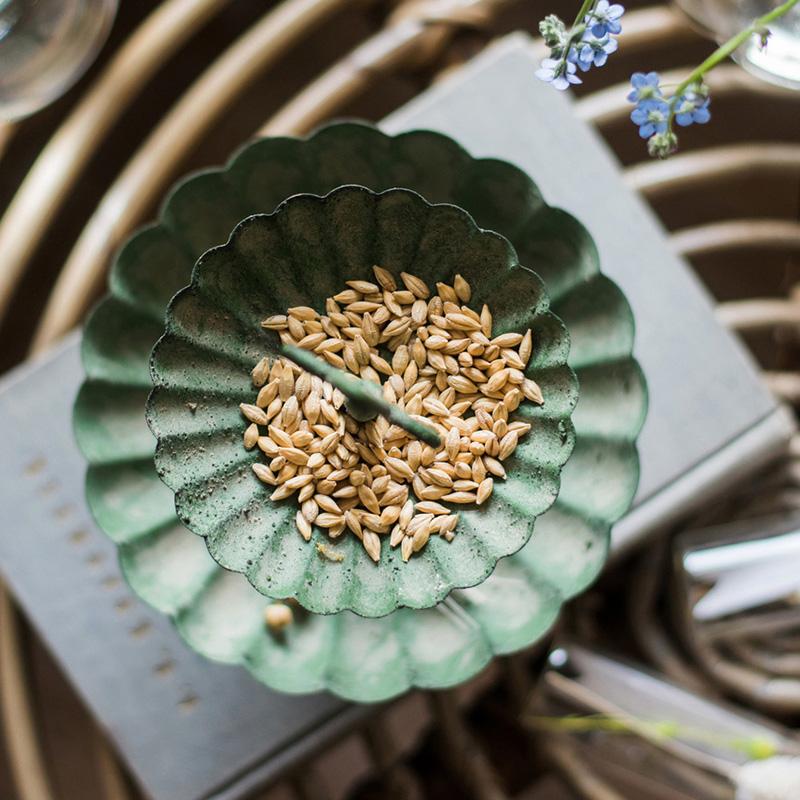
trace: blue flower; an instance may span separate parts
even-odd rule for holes
[[[676,100],[674,107],[675,120],[679,126],[685,127],[694,123],[701,124],[707,123],[710,119],[710,112],[708,108],[711,99],[703,93],[695,91],[688,91]]]
[[[607,0],[599,0],[594,9],[586,15],[584,22],[595,37],[600,39],[609,34],[619,34],[621,31],[621,25],[619,21],[625,10],[623,6],[619,4],[615,4],[611,5]]]
[[[660,77],[657,72],[650,72],[646,74],[641,72],[637,72],[632,75],[631,82],[633,89],[627,96],[628,101],[640,104],[647,101],[656,101],[662,99],[662,92],[659,85]]]
[[[630,118],[639,128],[639,135],[644,139],[648,139],[655,134],[662,134],[667,131],[670,111],[669,105],[665,101],[648,99],[642,102],[632,111]]]
[[[592,66],[601,67],[606,63],[608,56],[618,50],[618,41],[610,36],[603,39],[596,39],[588,32],[584,34],[583,40],[578,46],[570,51],[569,60],[574,61],[581,70],[587,72]]]
[[[570,84],[578,84],[582,83],[581,79],[575,74],[576,70],[576,65],[571,61],[547,58],[542,60],[541,67],[535,74],[541,80],[551,83],[557,89],[561,91],[566,90]]]

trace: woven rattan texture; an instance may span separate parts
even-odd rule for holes
[[[168,183],[190,169],[217,163],[255,132],[300,133],[333,116],[352,115],[378,120],[503,33],[519,29],[533,31],[541,15],[554,9],[570,16],[572,4],[539,0],[405,0],[287,0],[265,3],[186,0],[121,4],[110,40],[88,75],[56,104],[12,128],[0,128],[0,255],[0,369],[9,368],[77,323],[102,288],[110,252],[139,223],[150,217]],[[743,335],[763,366],[770,387],[791,403],[800,404],[797,283],[800,276],[800,98],[752,81],[733,65],[712,75],[715,124],[682,134],[682,155],[662,164],[643,163],[644,150],[629,124],[622,83],[634,68],[679,70],[696,62],[712,49],[670,6],[631,3],[619,55],[578,89],[577,112],[597,127],[627,168],[629,183],[649,200],[671,233],[673,246],[688,258],[720,303],[720,318]],[[496,664],[471,686],[433,697],[410,695],[377,721],[260,796],[271,798],[502,797],[578,798],[553,775],[514,718],[531,686],[535,653]],[[4,740],[0,752],[0,798],[75,800],[138,797],[80,704],[30,630],[5,599],[0,604],[0,683]],[[642,643],[637,653],[668,672],[700,681],[696,669],[662,647],[656,615],[634,614],[629,639]],[[571,613],[563,624],[589,640],[609,607],[625,612],[625,593],[613,571],[580,604],[580,626]],[[649,553],[635,567],[646,577],[655,557]],[[787,469],[788,483],[795,487],[798,471]]]

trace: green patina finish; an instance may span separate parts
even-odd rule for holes
[[[74,424],[77,440],[88,461],[87,500],[99,523],[118,544],[122,568],[132,588],[151,605],[171,616],[184,639],[205,657],[246,666],[257,679],[277,690],[303,693],[326,689],[356,701],[381,701],[413,686],[435,688],[455,685],[475,675],[493,655],[510,653],[533,644],[548,631],[564,602],[591,584],[605,563],[610,526],[630,507],[639,476],[635,441],[646,411],[646,384],[632,355],[633,321],[627,302],[615,285],[599,272],[596,251],[585,229],[570,215],[545,205],[530,178],[507,162],[473,159],[450,138],[423,130],[390,138],[371,126],[348,123],[325,127],[307,140],[265,139],[246,146],[225,169],[188,177],[169,196],[158,223],[134,235],[119,253],[111,272],[110,293],[97,307],[86,325],[82,350],[87,377],[75,404]],[[193,263],[206,248],[224,241],[234,224],[246,214],[273,210],[288,195],[305,191],[320,194],[352,181],[380,190],[404,184],[434,201],[458,203],[482,225],[508,236],[524,263],[532,265],[546,282],[553,308],[570,328],[570,362],[581,384],[581,399],[572,417],[577,437],[573,454],[562,471],[559,498],[538,520],[533,538],[519,552],[503,560],[480,587],[454,592],[436,608],[419,611],[402,609],[377,620],[346,613],[300,617],[280,640],[266,633],[262,617],[265,600],[242,576],[222,570],[209,555],[203,539],[190,533],[176,518],[172,493],[158,478],[153,463],[154,442],[143,417],[149,387],[149,352],[162,331],[165,307],[175,292],[188,284]]]
[[[287,357],[306,370],[318,376],[343,392],[347,398],[346,408],[350,416],[360,422],[372,420],[380,414],[415,437],[435,447],[441,444],[440,436],[433,428],[411,417],[396,405],[386,401],[375,383],[357,377],[337,368],[303,349],[289,345],[284,345],[281,350]]]
[[[570,416],[578,397],[577,381],[567,362],[570,341],[565,326],[551,311],[542,280],[519,264],[511,244],[496,233],[480,230],[466,212],[452,205],[430,205],[419,194],[401,188],[375,193],[363,187],[345,186],[323,196],[295,195],[270,215],[251,216],[238,224],[226,245],[209,250],[197,261],[190,286],[178,293],[167,308],[165,333],[152,352],[151,373],[154,386],[145,414],[158,443],[154,462],[162,479],[175,493],[177,514],[190,530],[204,537],[212,557],[224,568],[242,573],[259,592],[270,597],[294,597],[304,608],[320,614],[351,610],[363,616],[380,617],[400,607],[429,608],[456,589],[479,584],[492,572],[498,559],[518,551],[531,536],[536,518],[550,507],[558,494],[560,471],[573,449],[574,437]],[[490,304],[496,333],[533,330],[534,352],[524,372],[538,383],[546,400],[541,408],[525,401],[513,416],[533,425],[506,464],[508,480],[496,482],[491,500],[481,507],[455,506],[461,517],[454,541],[433,536],[424,551],[404,565],[398,548],[385,547],[376,565],[352,535],[331,541],[326,531],[315,529],[309,546],[295,530],[296,498],[275,503],[250,468],[263,454],[243,449],[242,435],[247,423],[238,413],[239,403],[254,401],[250,370],[264,354],[280,354],[279,337],[259,326],[262,319],[296,305],[323,309],[326,300],[352,279],[370,279],[373,265],[416,275],[431,286],[461,273],[472,287],[472,305]],[[321,542],[344,557],[341,562],[320,557],[315,545]]]

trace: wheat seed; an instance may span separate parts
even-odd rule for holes
[[[280,602],[276,602],[268,605],[264,611],[264,620],[268,628],[272,631],[277,633],[281,631],[293,622],[293,613],[290,607],[284,603]]]
[[[532,354],[532,333],[508,331],[493,335],[492,311],[485,303],[479,312],[467,306],[474,293],[461,274],[450,283],[436,282],[435,295],[417,275],[400,273],[401,289],[392,272],[374,265],[375,280],[346,280],[346,288],[326,300],[324,315],[305,305],[263,319],[262,328],[276,331],[281,341],[295,344],[317,354],[333,365],[380,385],[384,398],[439,429],[443,442],[438,450],[409,437],[404,430],[381,417],[361,425],[347,414],[344,394],[285,359],[262,357],[251,370],[252,383],[258,390],[255,404],[242,403],[239,408],[248,423],[243,436],[245,448],[263,451],[269,464],[252,464],[257,479],[271,487],[274,501],[295,496],[298,507],[294,521],[302,538],[309,541],[315,524],[334,540],[347,530],[360,539],[370,559],[380,561],[382,536],[389,534],[389,548],[399,547],[403,562],[422,549],[433,534],[452,542],[459,518],[448,505],[484,504],[491,496],[495,479],[507,476],[503,463],[532,425],[508,417],[526,400],[541,404],[544,398],[538,385],[523,374]],[[331,561],[341,561],[344,555],[318,542],[318,553]]]

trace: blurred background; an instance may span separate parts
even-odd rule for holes
[[[153,217],[168,185],[190,170],[222,163],[243,142],[259,134],[301,134],[334,117],[382,118],[467,61],[498,37],[519,29],[535,35],[539,19],[551,11],[571,19],[576,5],[559,0],[140,0],[115,4],[109,0],[0,0],[0,371],[8,370],[76,326],[103,290],[110,255],[136,226]],[[761,715],[757,730],[719,710],[701,715],[724,731],[745,725],[745,737],[779,736],[789,752],[800,707],[800,618],[796,580],[780,571],[799,552],[800,444],[776,468],[659,542],[615,565],[587,595],[573,603],[559,627],[559,642],[572,642],[548,657],[548,647],[495,664],[469,686],[428,701],[415,694],[261,796],[274,798],[375,797],[698,798],[732,797],[720,778],[733,755],[658,747],[634,737],[585,736],[543,735],[534,718],[576,709],[602,714],[626,706],[618,687],[636,685],[640,702],[690,709],[698,698],[736,702],[744,713]],[[683,130],[679,157],[652,164],[629,119],[624,87],[632,71],[644,68],[682,76],[742,24],[774,3],[685,0],[678,4],[630,0],[618,54],[575,89],[575,113],[596,128],[619,159],[627,184],[651,205],[669,233],[670,246],[685,257],[716,300],[719,320],[739,334],[758,360],[770,389],[791,406],[800,405],[800,69],[800,21],[797,9],[776,37],[772,63],[745,52],[762,81],[730,62],[711,74],[714,124]],[[15,800],[77,800],[139,796],[52,659],[6,597],[0,622],[0,693],[4,738],[0,751],[0,797]],[[605,662],[590,649],[598,644],[684,685],[690,694],[676,696],[666,684],[637,681],[617,661]],[[745,593],[755,582],[773,591]]]

